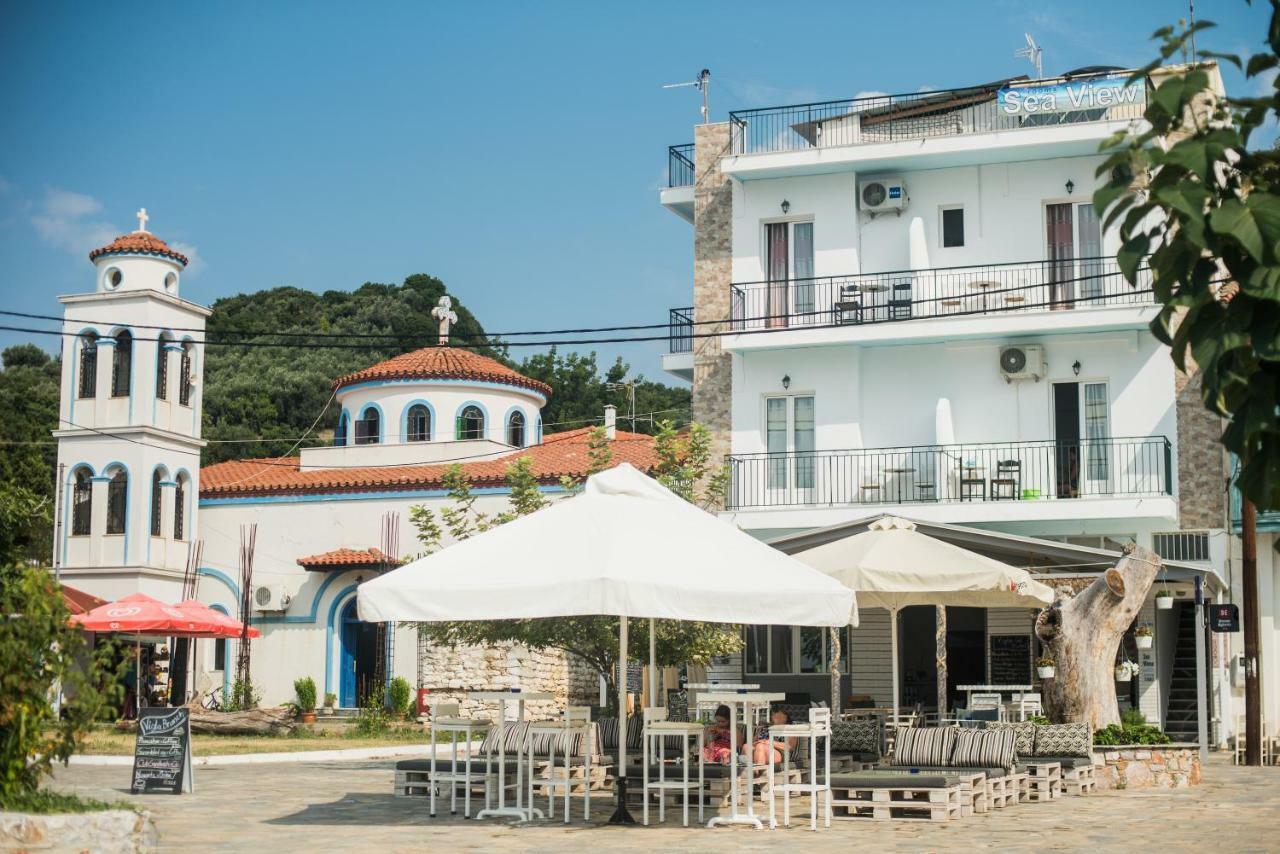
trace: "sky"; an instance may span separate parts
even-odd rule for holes
[[[56,295],[93,290],[88,251],[136,227],[135,210],[147,207],[150,230],[191,257],[181,295],[197,302],[277,286],[350,290],[367,281],[395,283],[418,271],[440,277],[492,332],[666,322],[668,309],[692,303],[692,226],[659,206],[668,145],[691,142],[701,100],[693,89],[662,89],[710,68],[712,120],[724,120],[730,110],[967,85],[1032,71],[1014,52],[1030,32],[1043,47],[1046,76],[1086,65],[1139,66],[1157,55],[1149,33],[1186,15],[1187,0],[941,2],[733,3],[211,3],[164,4],[122,15],[114,4],[9,2],[0,34],[0,309],[61,315]],[[1220,24],[1200,37],[1199,47],[1247,55],[1261,48],[1270,9],[1263,0],[1199,0],[1195,15]],[[640,373],[659,380],[664,342],[595,346],[603,365],[620,354]],[[59,339],[0,331],[0,347],[29,340],[56,351]],[[1229,93],[1258,93],[1263,85],[1227,68]]]

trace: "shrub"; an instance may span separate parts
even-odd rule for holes
[[[325,693],[324,706],[331,708],[337,706],[337,698],[336,694],[330,693]]]
[[[121,695],[120,681],[127,659],[118,658],[114,643],[107,641],[91,649],[83,632],[68,623],[70,614],[49,571],[35,567],[0,567],[0,659],[7,663],[0,673],[0,799],[34,796],[42,777],[50,773],[54,762],[68,760],[97,716],[113,697]],[[54,708],[55,686],[60,684],[63,698],[60,712]]]
[[[413,708],[413,699],[411,687],[404,677],[394,677],[391,682],[389,692],[388,704],[391,711],[407,718],[411,715]]]
[[[262,696],[250,680],[242,680],[238,678],[232,684],[231,693],[224,704],[224,709],[228,711],[242,711],[257,708]]]
[[[377,737],[385,734],[389,728],[389,717],[382,698],[374,692],[370,692],[359,712],[353,730],[359,737]]]
[[[1147,720],[1144,713],[1138,708],[1131,707],[1123,710],[1120,715],[1122,727],[1140,727],[1147,725]]]
[[[0,810],[39,815],[61,814],[133,809],[132,805],[126,802],[106,802],[66,793],[47,790],[41,790],[0,796]]]
[[[1166,744],[1170,742],[1169,736],[1162,732],[1156,727],[1145,724],[1135,725],[1113,724],[1094,732],[1094,745],[1116,745],[1139,744],[1145,745]]]
[[[303,712],[314,712],[316,707],[317,688],[313,679],[309,676],[300,678],[294,681],[294,687],[299,709]]]

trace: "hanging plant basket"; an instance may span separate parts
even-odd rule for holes
[[[1138,650],[1148,650],[1152,648],[1154,639],[1152,635],[1135,635],[1135,643]]]
[[[1055,666],[1037,666],[1036,670],[1038,678],[1045,679],[1049,679],[1054,678],[1056,670]]]
[[[1166,591],[1162,591],[1155,596],[1155,606],[1157,610],[1170,610],[1173,608],[1174,598],[1172,594]]]
[[[1124,665],[1116,665],[1114,674],[1116,682],[1128,682],[1132,681],[1133,674],[1131,669]]]

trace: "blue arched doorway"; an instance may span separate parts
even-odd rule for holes
[[[370,689],[376,687],[379,647],[379,624],[362,622],[357,615],[355,596],[341,610],[340,625],[340,641],[341,647],[338,701],[341,707],[352,708],[361,705]]]

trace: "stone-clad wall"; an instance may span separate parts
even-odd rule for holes
[[[1138,788],[1180,788],[1201,784],[1201,769],[1198,747],[1189,745],[1139,745],[1106,747],[1095,754],[1095,778],[1099,789]]]
[[[493,647],[465,646],[455,647],[424,645],[419,648],[420,686],[431,690],[432,702],[443,700],[460,702],[462,715],[488,719],[494,718],[497,710],[495,704],[466,698],[466,691],[506,690],[517,686],[527,692],[547,692],[555,695],[555,700],[528,703],[528,713],[534,717],[548,717],[570,705],[595,705],[598,701],[598,679],[595,670],[580,659],[558,651],[540,651],[507,642]]]
[[[730,314],[730,289],[732,265],[732,181],[719,171],[719,159],[730,151],[730,127],[727,123],[698,125],[695,130],[694,244],[694,310],[695,332],[702,334],[725,330]],[[693,344],[693,377],[692,410],[693,419],[707,427],[711,434],[713,459],[721,459],[730,452],[732,355],[723,352],[717,337],[695,337]]]
[[[1205,408],[1201,400],[1201,377],[1194,367],[1191,376],[1175,371],[1176,412],[1178,459],[1177,486],[1179,499],[1180,521],[1182,529],[1211,529],[1223,527],[1226,513],[1225,468],[1224,453],[1219,441],[1223,428],[1222,419]]]

